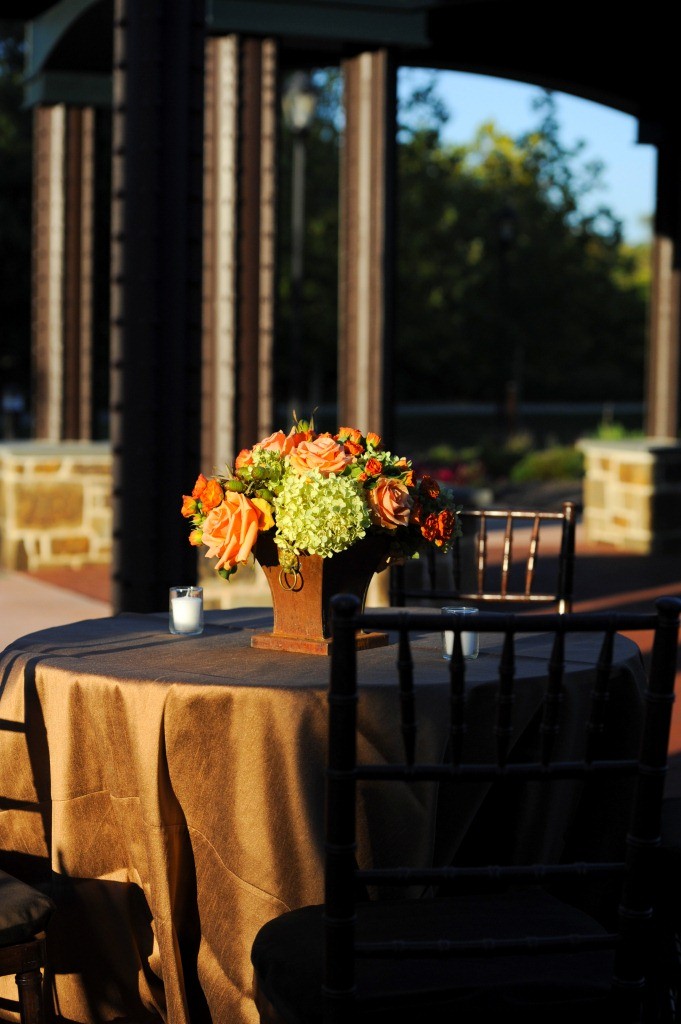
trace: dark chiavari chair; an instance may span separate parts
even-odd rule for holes
[[[263,1022],[346,1024],[368,1021],[395,1024],[412,1020],[481,1022],[515,1016],[526,1023],[666,1021],[655,990],[656,912],[654,901],[661,812],[676,665],[681,599],[661,598],[653,614],[541,614],[531,616],[480,612],[476,626],[479,632],[500,634],[496,712],[487,723],[497,755],[480,764],[466,743],[466,662],[462,655],[460,617],[426,612],[360,612],[356,598],[343,594],[334,598],[334,637],[329,698],[325,904],[289,911],[261,928],[253,946],[256,1001]],[[355,861],[355,800],[360,786],[431,783],[455,787],[546,786],[558,800],[571,779],[581,795],[591,792],[591,820],[600,831],[605,793],[620,793],[617,835],[609,835],[615,850],[566,844],[578,859],[563,855],[545,864],[491,861],[419,868],[381,867],[359,869]],[[357,756],[358,655],[355,648],[356,629],[397,631],[399,640],[394,692],[400,707],[404,753],[400,764],[360,763]],[[444,762],[424,765],[416,760],[419,721],[418,650],[412,646],[412,636],[445,629],[454,632],[453,657],[445,671],[450,687],[450,741]],[[514,746],[514,667],[517,636],[528,632],[550,634],[550,649],[533,743]],[[653,631],[654,641],[641,716],[636,709],[611,722],[621,680],[612,666],[617,632]],[[591,694],[578,718],[584,737],[579,749],[560,749],[562,718],[571,706],[564,682],[566,652],[575,644],[584,660],[586,634],[597,634],[588,680]],[[360,885],[375,893],[380,886],[424,886],[430,896],[363,900],[357,896]],[[641,737],[637,755],[617,747],[618,740],[634,718]]]
[[[431,548],[419,560],[391,568],[390,600],[392,606],[402,607],[414,601],[443,602],[453,600],[482,605],[511,604],[517,606],[541,606],[554,605],[559,612],[571,611],[574,579],[576,504],[568,501],[563,503],[561,511],[489,510],[463,510],[460,514],[464,536],[455,539],[450,551],[444,556]],[[550,525],[560,525],[560,539],[557,556],[542,580],[547,589],[538,589],[537,580],[543,528]],[[503,538],[499,564],[492,565],[489,557],[493,530],[498,525],[503,525]],[[541,553],[542,568],[550,559]],[[414,575],[420,570],[421,579],[414,585]],[[466,546],[469,539],[473,541],[472,552]],[[520,556],[514,565],[514,555]],[[467,553],[471,564],[466,564]]]

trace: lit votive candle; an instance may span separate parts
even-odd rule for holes
[[[201,587],[171,587],[169,597],[169,628],[171,633],[178,635],[200,635],[203,630],[203,592]]]
[[[469,631],[462,631],[461,636],[462,656],[467,659],[477,658],[479,651],[479,637],[477,632]],[[451,660],[454,644],[454,632],[446,629],[443,633],[443,657],[447,660]],[[478,613],[478,609],[473,607],[442,607],[442,614],[454,614],[467,617]]]

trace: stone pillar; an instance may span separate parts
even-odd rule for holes
[[[33,334],[35,431],[38,438],[51,440],[88,439],[92,437],[92,395],[93,299],[92,288],[94,232],[94,137],[95,113],[92,108],[70,108],[58,106],[36,108],[34,118],[33,280]]]
[[[245,39],[232,35],[206,41],[205,127],[203,335],[202,416],[202,465],[206,472],[230,462],[242,447],[249,446],[272,430],[272,352],[274,317],[274,273],[277,91],[277,48],[273,40]]]
[[[203,0],[144,0],[114,0],[114,24],[111,315],[111,401],[113,466],[113,603],[116,611],[152,612],[167,609],[168,587],[197,579],[196,552],[187,543],[186,521],[180,516],[181,494],[190,492],[200,466],[201,293],[204,44],[205,16]]]
[[[341,157],[339,307],[339,423],[381,433],[389,444],[393,434],[392,413],[394,404],[392,382],[393,349],[394,211],[396,73],[394,61],[387,50],[363,53],[343,62],[346,126]]]
[[[681,286],[681,213],[679,201],[681,190],[681,162],[678,142],[665,141],[659,145],[657,181],[657,203],[652,260],[652,285],[650,315],[650,343],[647,366],[647,403],[646,432],[649,437],[676,438],[679,426],[679,348],[681,344],[680,290]]]

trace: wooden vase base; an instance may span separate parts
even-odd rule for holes
[[[318,639],[290,636],[271,633],[257,633],[251,639],[251,647],[255,648],[316,655],[330,656],[333,642],[331,638],[322,638]],[[388,634],[381,632],[363,633],[357,632],[356,637],[356,649],[361,650],[386,646],[389,641]]]

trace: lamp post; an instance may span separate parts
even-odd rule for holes
[[[290,411],[295,409],[298,415],[303,415],[299,385],[301,377],[302,355],[302,296],[304,273],[305,209],[306,152],[307,136],[315,114],[318,93],[308,72],[296,71],[290,76],[282,98],[282,111],[285,124],[292,134],[291,199],[291,335],[289,341],[290,366],[293,374],[289,379],[289,395]]]

